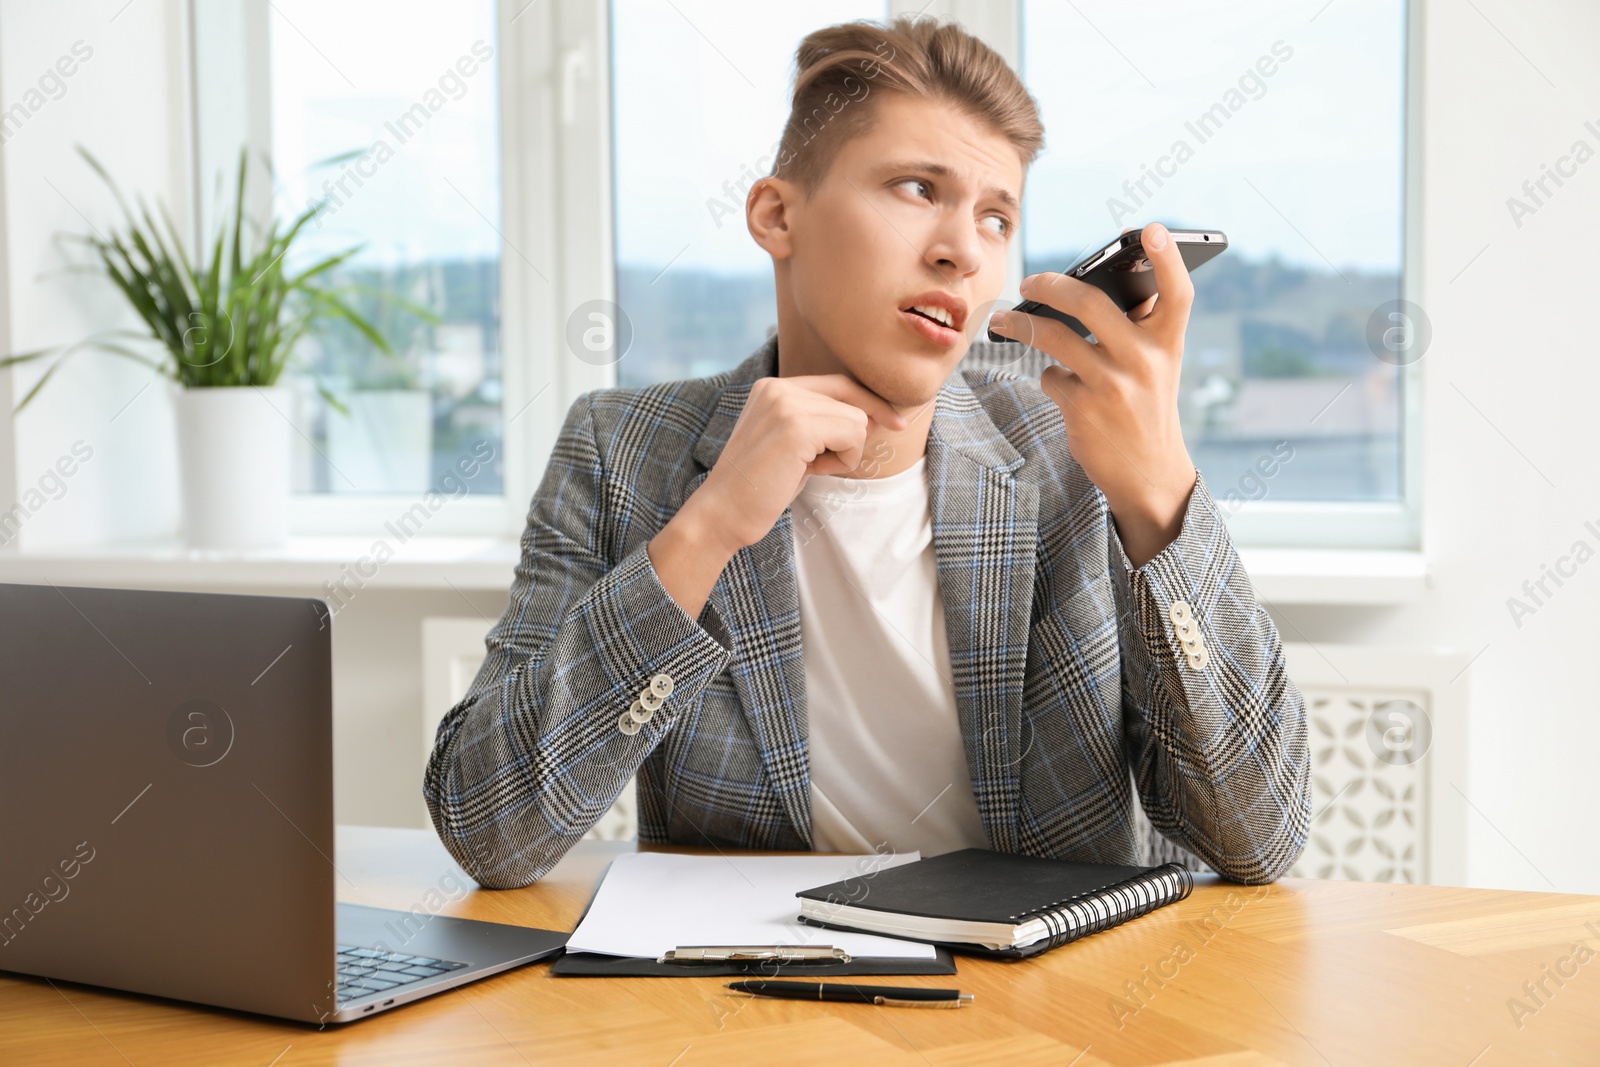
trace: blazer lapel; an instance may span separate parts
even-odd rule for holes
[[[993,848],[1014,851],[1018,848],[1022,703],[1037,548],[1038,488],[1013,477],[1024,459],[997,429],[958,371],[938,394],[929,437],[927,470],[934,543],[965,755],[979,809]],[[800,837],[812,842],[804,668],[791,514],[787,509],[765,538],[735,554],[710,595],[733,641],[732,680],[771,783]],[[777,373],[775,336],[734,370],[694,448],[695,459],[704,469],[686,486],[685,498],[702,484],[730,435],[755,380]]]
[[[762,540],[735,553],[712,592],[711,600],[728,630],[734,645],[729,669],[743,713],[759,747],[764,770],[799,836],[809,844],[812,840],[803,655],[791,517],[788,509]],[[775,336],[731,372],[730,381],[695,445],[694,456],[704,470],[688,483],[684,499],[700,486],[717,460],[745,404],[754,380],[777,373]]]
[[[938,580],[943,602],[958,709],[975,798],[994,849],[1017,851],[1020,785],[1019,765],[1025,749],[1020,731],[1037,547],[1038,487],[1013,477],[1024,459],[995,426],[958,371],[937,397],[928,446],[928,477]]]

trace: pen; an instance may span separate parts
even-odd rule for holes
[[[957,990],[891,986],[871,986],[841,983],[799,982],[760,980],[727,983],[727,988],[752,995],[791,999],[865,1003],[898,1007],[957,1008],[974,999],[974,994],[962,994]]]

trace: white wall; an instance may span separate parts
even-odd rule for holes
[[[1600,6],[1579,0],[1547,0],[1529,5],[1428,3],[1424,68],[1422,301],[1436,332],[1424,366],[1426,544],[1434,581],[1427,597],[1403,608],[1293,607],[1274,611],[1286,640],[1446,647],[1481,654],[1459,681],[1473,700],[1471,780],[1464,789],[1471,831],[1470,881],[1474,885],[1600,893],[1600,852],[1588,846],[1588,818],[1600,805],[1600,781],[1589,771],[1600,743],[1600,704],[1592,665],[1600,651],[1600,558],[1588,562],[1518,628],[1505,602],[1581,538],[1600,551],[1600,485],[1594,476],[1593,403],[1600,381],[1588,315],[1599,276],[1591,248],[1600,236],[1600,158],[1589,161],[1518,228],[1505,201],[1581,138],[1600,151]],[[92,44],[96,55],[4,148],[13,349],[72,338],[118,318],[119,305],[104,288],[37,280],[37,273],[60,262],[48,235],[83,228],[83,220],[45,182],[46,177],[92,221],[110,220],[111,204],[70,150],[74,140],[89,144],[132,187],[173,199],[186,188],[179,0],[140,0],[109,21],[124,0],[52,6],[0,0],[0,101],[7,105],[78,38]],[[145,379],[107,359],[86,359],[18,421],[17,482],[24,487],[78,436],[93,441],[97,455],[63,498],[29,522],[28,544],[150,537],[177,529],[170,412],[153,387],[113,424],[109,420]],[[345,821],[403,824],[413,821],[421,763],[416,744],[421,616],[473,614],[454,593],[376,592],[353,601],[336,625],[338,816]],[[505,601],[479,596],[478,610],[493,619]]]
[[[1600,738],[1600,695],[1594,666],[1600,646],[1600,558],[1585,565],[1518,627],[1506,602],[1581,539],[1600,552],[1600,480],[1594,472],[1593,422],[1600,381],[1592,330],[1586,320],[1600,275],[1590,248],[1600,237],[1600,158],[1589,161],[1518,228],[1505,202],[1581,138],[1600,153],[1600,72],[1592,58],[1600,37],[1600,6],[1580,0],[1549,0],[1521,6],[1427,3],[1424,59],[1422,303],[1436,333],[1424,359],[1424,540],[1433,575],[1430,595],[1402,609],[1289,608],[1274,613],[1286,638],[1316,642],[1450,647],[1478,657],[1456,684],[1472,689],[1471,780],[1455,797],[1467,810],[1471,885],[1600,894],[1600,853],[1588,846],[1590,818],[1600,805],[1600,779],[1591,771]]]
[[[90,56],[67,78],[59,99],[49,99],[19,127],[9,127],[4,152],[7,192],[5,231],[9,254],[12,324],[7,351],[24,351],[81,338],[98,328],[135,325],[135,319],[107,281],[63,276],[64,264],[83,261],[84,249],[61,245],[54,236],[105,228],[117,219],[113,197],[73,148],[79,143],[100,159],[125,188],[178,207],[188,202],[184,25],[182,0],[107,0],[59,5],[0,0],[0,99],[9,110],[76,45]],[[28,518],[19,541],[24,546],[98,543],[109,538],[144,539],[177,533],[178,504],[171,411],[161,383],[141,366],[113,357],[84,354],[66,365],[15,422],[17,490],[25,491],[80,438],[94,455],[69,481],[67,494]],[[39,371],[19,368],[13,388],[18,400],[32,387]],[[181,227],[188,214],[174,210]]]
[[[422,795],[422,619],[431,615],[480,619],[484,630],[504,612],[508,598],[504,593],[404,590],[369,587],[362,590],[337,611],[333,623],[334,690],[335,817],[339,823],[393,826],[428,826]],[[229,588],[230,592],[285,594],[282,588]],[[322,595],[310,587],[292,591],[295,595]]]

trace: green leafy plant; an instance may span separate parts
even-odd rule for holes
[[[445,296],[431,281],[432,264],[421,266],[346,268],[339,273],[353,282],[350,306],[376,329],[392,347],[392,356],[376,350],[357,330],[343,322],[332,322],[317,331],[323,346],[322,371],[354,392],[378,390],[415,390],[424,388],[423,354],[432,346],[430,327],[440,322],[439,316],[420,317],[409,310],[416,303],[443,307]]]
[[[382,334],[350,303],[355,288],[334,283],[335,270],[362,250],[358,244],[291,273],[284,264],[303,229],[322,208],[314,204],[286,223],[270,218],[263,230],[246,224],[247,152],[241,151],[233,205],[219,223],[215,238],[192,263],[164,205],[159,206],[160,224],[140,197],[136,213],[101,163],[79,145],[78,152],[110,188],[126,219],[126,230],[104,236],[99,230],[78,239],[90,248],[97,263],[141,318],[149,332],[120,329],[102,331],[76,342],[4,357],[0,368],[50,358],[52,364],[17,405],[19,411],[28,404],[68,358],[80,351],[97,350],[134,360],[164,374],[186,388],[274,385],[293,358],[297,341],[324,320],[346,322],[388,358],[394,353]],[[157,342],[164,352],[156,358],[130,347],[130,342]],[[343,413],[345,407],[319,383],[323,398]],[[407,305],[410,312],[431,319],[429,311]]]

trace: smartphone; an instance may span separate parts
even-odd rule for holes
[[[1125,312],[1137,306],[1157,291],[1152,265],[1143,250],[1141,230],[1133,230],[1119,236],[1064,273],[1095,286],[1108,294],[1119,309]],[[1188,230],[1170,229],[1169,233],[1178,247],[1185,266],[1191,273],[1225,249],[1228,242],[1225,234],[1216,230]],[[1066,325],[1079,335],[1087,338],[1092,332],[1074,317],[1037,301],[1027,300],[1011,310],[1053,319]],[[992,342],[1013,342],[1017,339],[1000,335],[990,330],[987,335]]]

